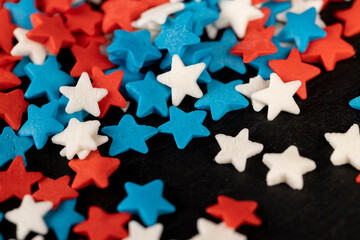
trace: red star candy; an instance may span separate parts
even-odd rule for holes
[[[64,13],[70,9],[71,9],[71,4],[72,0],[37,0],[37,5],[39,8],[41,10],[47,14],[50,15],[52,15],[56,13]]]
[[[264,16],[262,18],[255,20],[249,22],[247,26],[247,31],[250,31],[255,29],[261,31],[259,30],[263,30],[265,27],[265,25],[270,15],[271,11],[269,8],[262,8],[260,9]]]
[[[206,212],[210,215],[216,218],[222,219],[228,227],[236,229],[240,227],[241,225],[245,224],[250,225],[257,226],[261,225],[262,221],[254,213],[258,206],[257,202],[253,201],[238,201],[233,199],[226,196],[218,196],[217,201],[218,199],[218,204],[213,205],[207,208],[206,207]]]
[[[44,44],[47,49],[52,53],[56,55],[58,54],[61,48],[65,48],[70,47],[75,43],[75,37],[71,33],[66,27],[61,16],[57,15],[50,17],[40,13],[36,13],[31,15],[31,20],[33,27],[33,29],[29,31],[26,35],[29,39]]]
[[[351,37],[355,35],[360,33],[360,1],[356,0],[354,0],[352,5],[350,9],[343,10],[335,12],[335,17],[344,22],[344,36],[349,37]]]
[[[1,10],[0,8],[0,37],[1,35],[0,42],[0,48],[7,53],[11,53],[10,52],[13,47],[13,32],[16,27],[16,26],[11,23],[10,13],[9,12],[6,8],[2,8]]]
[[[0,171],[0,202],[6,201],[12,197],[16,197],[21,200],[25,195],[31,194],[31,186],[33,185],[41,179],[43,175],[39,172],[27,172],[24,165],[23,159],[21,156],[17,156],[12,162],[7,171]]]
[[[92,151],[88,157],[82,160],[77,159],[69,161],[69,166],[72,170],[76,172],[76,175],[73,181],[71,186],[75,189],[79,189],[84,188],[92,184],[96,185],[98,187],[103,189],[108,187],[109,183],[108,179],[118,168],[120,164],[120,160],[116,158],[106,157],[101,156],[98,150]]]
[[[20,89],[16,89],[8,93],[0,93],[0,119],[4,119],[4,120],[12,129],[16,131],[20,129],[22,118],[23,113],[26,112],[27,108],[29,104],[24,100],[24,94],[22,90]]]
[[[308,64],[302,62],[300,54],[298,48],[293,48],[286,60],[273,60],[269,61],[269,65],[273,71],[279,75],[283,82],[287,82],[299,80],[301,81],[301,85],[296,94],[304,101],[307,97],[306,82],[310,80],[319,75],[321,71],[318,67]]]
[[[249,63],[255,59],[259,56],[267,55],[276,53],[277,48],[271,41],[276,27],[272,26],[262,30],[258,30],[254,29],[247,32],[243,40],[237,44],[231,49],[230,53],[236,55],[243,56],[244,63]]]
[[[65,24],[71,32],[82,32],[88,35],[95,35],[96,33],[96,29],[101,23],[103,15],[102,13],[97,11],[93,10],[90,4],[83,4],[79,6],[80,7],[70,9],[70,10],[65,13],[64,16],[66,20]]]
[[[10,71],[0,68],[0,91],[7,90],[18,86],[21,84],[21,80],[14,74]]]
[[[87,236],[89,240],[97,240],[118,239],[122,239],[128,237],[128,233],[124,226],[130,219],[131,215],[128,213],[114,213],[110,214],[104,211],[100,207],[94,206],[90,206],[88,214],[88,219],[85,221],[75,226],[73,230],[76,234],[81,234],[79,235]]]
[[[22,57],[20,56],[13,56],[9,54],[4,52],[0,52],[0,68],[3,69],[10,71],[12,71],[13,67],[14,67],[16,62],[22,59]]]
[[[322,39],[317,40],[310,42],[309,46],[305,52],[301,54],[301,57],[304,62],[315,63],[322,62],[322,63],[327,71],[333,71],[337,62],[343,60],[353,57],[356,53],[352,45],[341,39],[342,30],[343,28],[341,24],[338,23],[333,25],[329,26],[324,29],[327,33],[326,37]]]
[[[108,40],[105,36],[101,35],[95,35],[91,36],[84,34],[76,34],[75,36],[76,40],[76,44],[80,46],[85,48],[86,47],[92,42],[93,42],[98,45],[101,45],[107,42]]]
[[[54,209],[63,201],[78,197],[78,192],[74,189],[69,186],[70,180],[71,180],[70,176],[65,175],[55,180],[50,178],[45,177],[38,183],[39,187],[39,189],[32,195],[35,200],[38,201],[51,201],[53,204],[53,209]]]
[[[79,77],[83,71],[84,72],[91,73],[93,67],[97,66],[98,67],[102,70],[110,69],[111,68],[115,66],[115,65],[110,62],[107,57],[106,57],[100,53],[100,50],[99,45],[94,42],[91,42],[86,48],[76,45],[71,48],[71,51],[76,59],[77,60],[70,73],[71,77]]]

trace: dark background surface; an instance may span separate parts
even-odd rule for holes
[[[196,220],[201,216],[213,221],[220,222],[205,213],[205,207],[216,203],[217,195],[225,195],[240,200],[255,200],[260,204],[256,214],[264,221],[260,227],[242,226],[238,231],[253,239],[360,239],[360,186],[354,182],[358,172],[349,165],[334,168],[329,159],[333,150],[324,137],[325,132],[345,132],[354,123],[359,123],[360,112],[351,108],[348,104],[349,100],[360,95],[360,61],[357,54],[354,58],[338,63],[334,72],[326,72],[321,65],[322,74],[308,83],[308,100],[302,101],[295,97],[301,111],[299,116],[282,113],[273,121],[266,120],[267,108],[257,114],[251,107],[226,114],[220,121],[213,122],[209,113],[204,124],[211,132],[210,137],[194,139],[184,150],[178,150],[172,136],[159,134],[147,141],[149,148],[149,153],[145,155],[131,151],[120,155],[121,165],[110,179],[110,186],[104,190],[91,186],[79,191],[77,210],[86,217],[89,205],[97,205],[109,212],[115,212],[118,204],[125,196],[124,183],[130,181],[140,184],[144,184],[155,179],[161,179],[165,182],[164,197],[176,206],[176,213],[159,217],[159,222],[164,224],[163,239],[187,239],[196,234]],[[263,153],[282,152],[289,146],[293,144],[297,146],[301,155],[313,159],[317,165],[316,170],[304,176],[305,185],[303,190],[297,191],[284,184],[268,187],[265,180],[268,169],[262,162]],[[218,133],[235,136],[242,128],[249,128],[251,140],[264,144],[264,151],[260,154],[248,160],[245,173],[238,173],[232,165],[217,165],[213,159],[220,149],[214,137]],[[68,166],[68,159],[60,157],[59,152],[62,147],[53,144],[49,141],[45,148],[39,151],[33,147],[26,155],[28,163],[27,171],[41,171],[46,177],[57,178],[66,174],[73,177],[74,173]],[[246,83],[249,78],[256,75],[256,71],[248,67],[247,76],[241,76],[229,70],[224,70],[212,75],[215,79],[225,82],[241,78]],[[350,3],[334,3],[328,5],[322,15],[328,25],[337,21],[331,16],[335,10],[349,7]],[[105,118],[101,120],[101,127],[117,124],[124,113],[119,109],[112,108]],[[157,127],[168,120],[155,116],[151,116],[142,119],[136,118],[138,123]],[[0,224],[0,230],[6,239],[15,236],[15,226],[5,220]],[[58,58],[67,71],[75,61],[68,51],[62,51]],[[0,211],[5,212],[20,205],[20,200],[13,199],[0,204]],[[194,99],[187,97],[180,107],[186,111],[194,110]],[[360,43],[360,35],[347,40],[359,51]],[[107,155],[110,142],[99,148],[102,155]],[[136,103],[132,100],[128,113],[135,116]],[[46,239],[56,239],[54,234],[50,231]],[[41,99],[30,103],[43,104],[47,100]],[[23,89],[27,87],[29,80],[24,78]],[[79,239],[79,236],[72,234],[70,239]],[[6,125],[1,121],[1,129]],[[7,170],[7,166],[0,170]]]

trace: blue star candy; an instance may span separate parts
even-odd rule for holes
[[[155,77],[154,73],[149,71],[146,75],[144,80],[139,81],[131,82],[126,85],[126,89],[130,96],[138,102],[137,110],[136,115],[141,118],[149,115],[155,113],[163,117],[168,117],[168,109],[167,102],[171,95],[171,90],[166,86],[158,82]]]
[[[143,30],[135,32],[130,32],[123,30],[116,30],[114,33],[115,35],[113,43],[107,48],[109,55],[109,60],[113,63],[119,65],[125,65],[128,70],[132,72],[137,72],[144,66],[146,66],[161,58],[162,56],[161,52],[154,46],[152,44],[150,40],[150,32],[146,30]]]
[[[216,80],[212,80],[212,82],[207,85],[207,93],[195,103],[195,108],[205,110],[210,110],[213,120],[217,121],[223,117],[227,113],[231,111],[246,108],[249,104],[248,100],[238,92],[235,90],[235,86],[239,85],[244,82],[240,80],[236,80],[225,84],[221,82]]]
[[[88,113],[84,111],[80,111],[70,114],[66,113],[65,109],[68,103],[69,99],[64,96],[61,96],[59,100],[53,100],[50,102],[56,102],[58,107],[57,108],[56,120],[60,122],[63,125],[68,125],[69,122],[71,118],[75,118],[82,122],[84,118],[88,115]]]
[[[170,121],[169,121],[158,127],[159,132],[173,135],[177,146],[180,149],[184,149],[188,144],[192,138],[202,137],[206,137],[210,135],[209,130],[204,126],[202,124],[205,119],[207,113],[205,111],[199,110],[194,111],[187,113],[172,105],[169,110],[170,114]]]
[[[118,125],[105,127],[102,130],[103,133],[107,135],[113,139],[109,151],[109,156],[114,156],[132,149],[133,150],[144,154],[148,152],[148,148],[146,144],[146,140],[147,140],[158,133],[157,129],[154,127],[143,125],[138,125],[132,116],[128,114],[123,116]]]
[[[32,26],[30,18],[31,14],[38,12],[40,12],[36,9],[35,4],[35,0],[20,0],[20,2],[16,3],[12,3],[8,2],[4,4],[5,8],[9,9],[11,16],[12,21],[15,25],[28,29],[32,29]]]
[[[200,38],[195,34],[191,30],[191,26],[193,14],[190,12],[185,12],[174,18],[176,19],[167,18],[166,22],[162,26],[162,28],[160,33],[154,42],[155,46],[161,49],[167,49],[170,55],[172,56],[176,54],[182,56],[187,46],[194,44],[200,43]]]
[[[33,140],[31,138],[27,137],[20,137],[16,135],[12,128],[8,127],[4,127],[2,134],[0,136],[0,168],[9,162],[11,162],[16,156],[20,155],[23,158],[25,167],[27,164],[25,158],[25,152],[27,152],[34,144]]]
[[[59,88],[62,86],[75,84],[74,79],[68,74],[64,71],[60,70],[61,66],[58,62],[55,56],[49,56],[43,65],[38,65],[31,63],[25,66],[25,71],[27,74],[31,81],[29,86],[25,93],[25,98],[30,99],[37,98],[41,97],[45,95],[50,101],[54,99],[59,99],[60,93]]]
[[[32,63],[32,62],[29,57],[25,56],[24,55],[20,61],[19,61],[15,67],[14,66],[13,73],[18,77],[23,77],[27,76],[26,72],[25,71],[25,66],[30,63]]]
[[[276,23],[276,15],[290,8],[291,6],[291,2],[281,2],[269,1],[262,5],[262,7],[265,7],[270,9],[270,15],[265,25],[267,27],[274,26]]]
[[[349,102],[349,105],[353,108],[357,110],[360,110],[360,96],[358,97],[357,97],[353,99]]]
[[[277,38],[281,42],[286,42],[295,43],[300,52],[303,53],[307,48],[310,42],[310,41],[320,39],[326,37],[326,32],[321,28],[315,24],[316,12],[315,8],[311,8],[306,11],[300,14],[296,14],[291,12],[286,13],[287,19],[287,24],[279,34]]]
[[[58,107],[57,102],[51,102],[44,105],[40,108],[35,105],[30,105],[28,108],[28,119],[21,128],[18,132],[18,135],[24,137],[32,137],[35,143],[36,149],[42,149],[45,145],[49,137],[54,135],[60,132],[64,129],[64,125],[55,119],[57,113]]]
[[[49,229],[53,230],[58,240],[64,240],[68,239],[69,234],[72,226],[73,226],[85,220],[83,216],[75,211],[75,208],[77,199],[73,199],[62,202],[56,209],[50,211],[45,215],[44,219]]]
[[[128,195],[124,200],[120,202],[117,208],[118,212],[130,212],[128,213],[139,215],[143,222],[147,226],[151,226],[156,224],[157,220],[160,215],[169,214],[175,212],[176,208],[162,196],[163,192],[164,183],[160,180],[155,180],[144,185],[140,185],[130,182],[125,182],[125,189]]]

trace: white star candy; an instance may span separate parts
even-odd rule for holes
[[[197,222],[197,227],[199,234],[191,238],[191,240],[242,240],[246,240],[247,238],[246,236],[241,234],[237,232],[233,229],[226,226],[224,222],[222,222],[218,224],[212,222],[204,218],[199,218]]]
[[[240,93],[247,97],[251,99],[252,105],[254,110],[258,112],[262,110],[265,106],[264,104],[251,98],[251,95],[254,93],[267,88],[269,87],[269,81],[265,81],[260,75],[257,76],[253,78],[250,78],[249,82],[250,83],[237,85],[235,89]]]
[[[52,137],[52,143],[60,145],[65,146],[60,153],[61,156],[65,157],[69,160],[73,159],[76,154],[80,159],[84,159],[90,152],[96,150],[98,146],[102,145],[108,141],[108,136],[102,136],[97,134],[100,126],[100,122],[96,120],[91,121],[81,122],[75,118],[72,118],[69,123],[66,129]]]
[[[178,55],[174,55],[172,59],[171,69],[170,71],[157,76],[157,80],[161,83],[171,88],[172,96],[172,104],[177,107],[182,101],[186,95],[191,96],[195,98],[200,98],[204,95],[201,90],[196,81],[206,67],[206,63],[200,63],[188,66],[184,65],[181,59]]]
[[[308,172],[312,171],[316,169],[316,165],[314,161],[310,159],[300,156],[298,150],[296,146],[291,146],[282,153],[270,153],[264,154],[263,159],[263,163],[270,169],[266,177],[267,185],[271,186],[282,183],[286,183],[292,188],[300,191],[303,187],[303,175]]]
[[[100,116],[100,110],[98,104],[99,101],[105,97],[108,93],[107,89],[97,88],[93,88],[91,82],[89,75],[85,72],[83,72],[80,77],[76,86],[74,87],[68,86],[64,86],[60,87],[60,92],[69,99],[69,101],[66,107],[65,111],[69,114],[83,110],[96,117]]]
[[[129,236],[123,240],[160,240],[163,230],[163,225],[159,223],[156,224],[150,227],[145,228],[140,224],[134,220],[130,221],[128,226],[129,230]]]
[[[257,8],[253,6],[251,0],[223,0],[219,2],[220,13],[219,18],[215,23],[215,26],[219,29],[227,28],[231,26],[235,33],[239,38],[243,38],[245,35],[248,23],[250,21],[256,20],[261,18],[265,15]]]
[[[334,151],[331,156],[330,159],[333,165],[337,166],[346,164],[348,163],[358,170],[360,170],[360,138],[359,127],[357,124],[353,124],[349,130],[345,133],[326,133],[325,138],[334,149]]]
[[[300,109],[293,98],[293,96],[301,85],[301,81],[293,81],[284,83],[277,74],[273,73],[270,76],[270,80],[269,87],[260,91],[256,92],[251,95],[251,99],[255,100],[264,104],[268,106],[268,112],[267,117],[270,121],[276,118],[281,111],[283,111],[294,114],[298,115],[300,113]]]
[[[235,168],[240,172],[243,172],[245,169],[247,159],[260,153],[263,149],[263,145],[255,142],[249,141],[249,129],[245,128],[239,132],[239,134],[235,137],[227,136],[223,134],[217,134],[215,137],[217,141],[221,148],[221,151],[215,156],[215,161],[220,164],[232,163]]]
[[[39,202],[35,202],[31,196],[32,195],[25,195],[22,200],[21,205],[17,208],[7,212],[5,215],[5,219],[12,223],[16,225],[16,237],[20,240],[25,239],[27,235],[31,232],[42,234],[47,234],[48,230],[47,226],[43,218],[47,213],[53,206],[52,202],[45,201]]]
[[[15,29],[13,33],[18,42],[12,49],[10,53],[13,56],[29,56],[29,57],[34,64],[40,65],[44,64],[44,62],[48,53],[44,45],[41,44],[31,40],[26,37],[27,32],[30,32],[27,30],[19,27]]]

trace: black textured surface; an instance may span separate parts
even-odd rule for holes
[[[360,60],[356,57],[339,63],[334,72],[326,72],[321,66],[322,74],[308,83],[308,100],[302,101],[296,97],[301,111],[299,116],[282,113],[273,121],[269,122],[266,118],[266,109],[257,114],[251,108],[229,113],[217,122],[212,121],[209,114],[204,124],[211,132],[210,137],[195,139],[183,150],[177,149],[172,136],[159,134],[148,141],[149,153],[144,155],[131,151],[118,156],[121,160],[121,166],[110,179],[110,185],[107,189],[101,190],[93,186],[80,190],[77,207],[78,211],[86,217],[89,205],[97,205],[110,212],[115,212],[117,204],[125,197],[124,182],[131,181],[140,184],[144,184],[155,179],[161,179],[165,182],[164,197],[176,206],[176,213],[159,217],[159,222],[164,224],[163,239],[187,239],[196,234],[196,221],[200,216],[219,222],[205,213],[205,207],[216,203],[216,197],[221,194],[240,200],[255,200],[260,204],[256,213],[264,221],[260,227],[241,226],[238,231],[253,239],[359,239],[360,233],[360,186],[354,182],[358,172],[350,166],[334,167],[329,160],[332,149],[324,138],[324,132],[345,132],[352,124],[360,122],[360,112],[349,107],[348,101],[360,94]],[[284,184],[268,188],[265,180],[268,170],[261,160],[264,152],[281,152],[293,144],[298,147],[301,155],[313,159],[317,165],[317,169],[304,177],[305,183],[303,191],[293,190]],[[214,137],[218,133],[234,136],[245,127],[250,129],[250,139],[265,144],[263,153],[249,159],[244,173],[237,172],[232,165],[217,165],[213,159],[220,149]],[[58,155],[62,147],[49,143],[40,152],[33,148],[26,154],[29,171],[41,171],[46,177],[57,178],[67,174],[73,177],[75,173],[67,166],[68,161]],[[249,69],[247,76],[240,76],[229,70],[224,70],[213,75],[214,78],[225,82],[240,78],[247,82],[250,77],[255,75],[256,71]],[[101,127],[117,124],[123,115],[123,111],[112,108],[102,123]],[[335,9],[349,7],[349,3],[329,4],[322,14],[328,25],[336,21],[331,17]],[[6,239],[15,236],[15,226],[4,220],[0,226],[0,230]],[[142,119],[135,118],[141,124],[151,125],[156,127],[168,120],[152,116]],[[58,57],[65,69],[69,69],[75,60],[65,51]],[[14,199],[0,204],[0,211],[4,212],[18,206],[21,201]],[[179,107],[187,112],[193,110],[194,99],[188,98]],[[360,46],[360,35],[347,40],[358,50]],[[132,100],[128,114],[135,115],[136,103]],[[100,148],[101,154],[106,156],[110,142]],[[56,239],[51,231],[46,239]],[[79,239],[79,236],[72,234],[70,239]],[[24,89],[29,81],[24,79]],[[44,99],[35,103],[45,103]],[[1,121],[1,130],[5,124]]]

